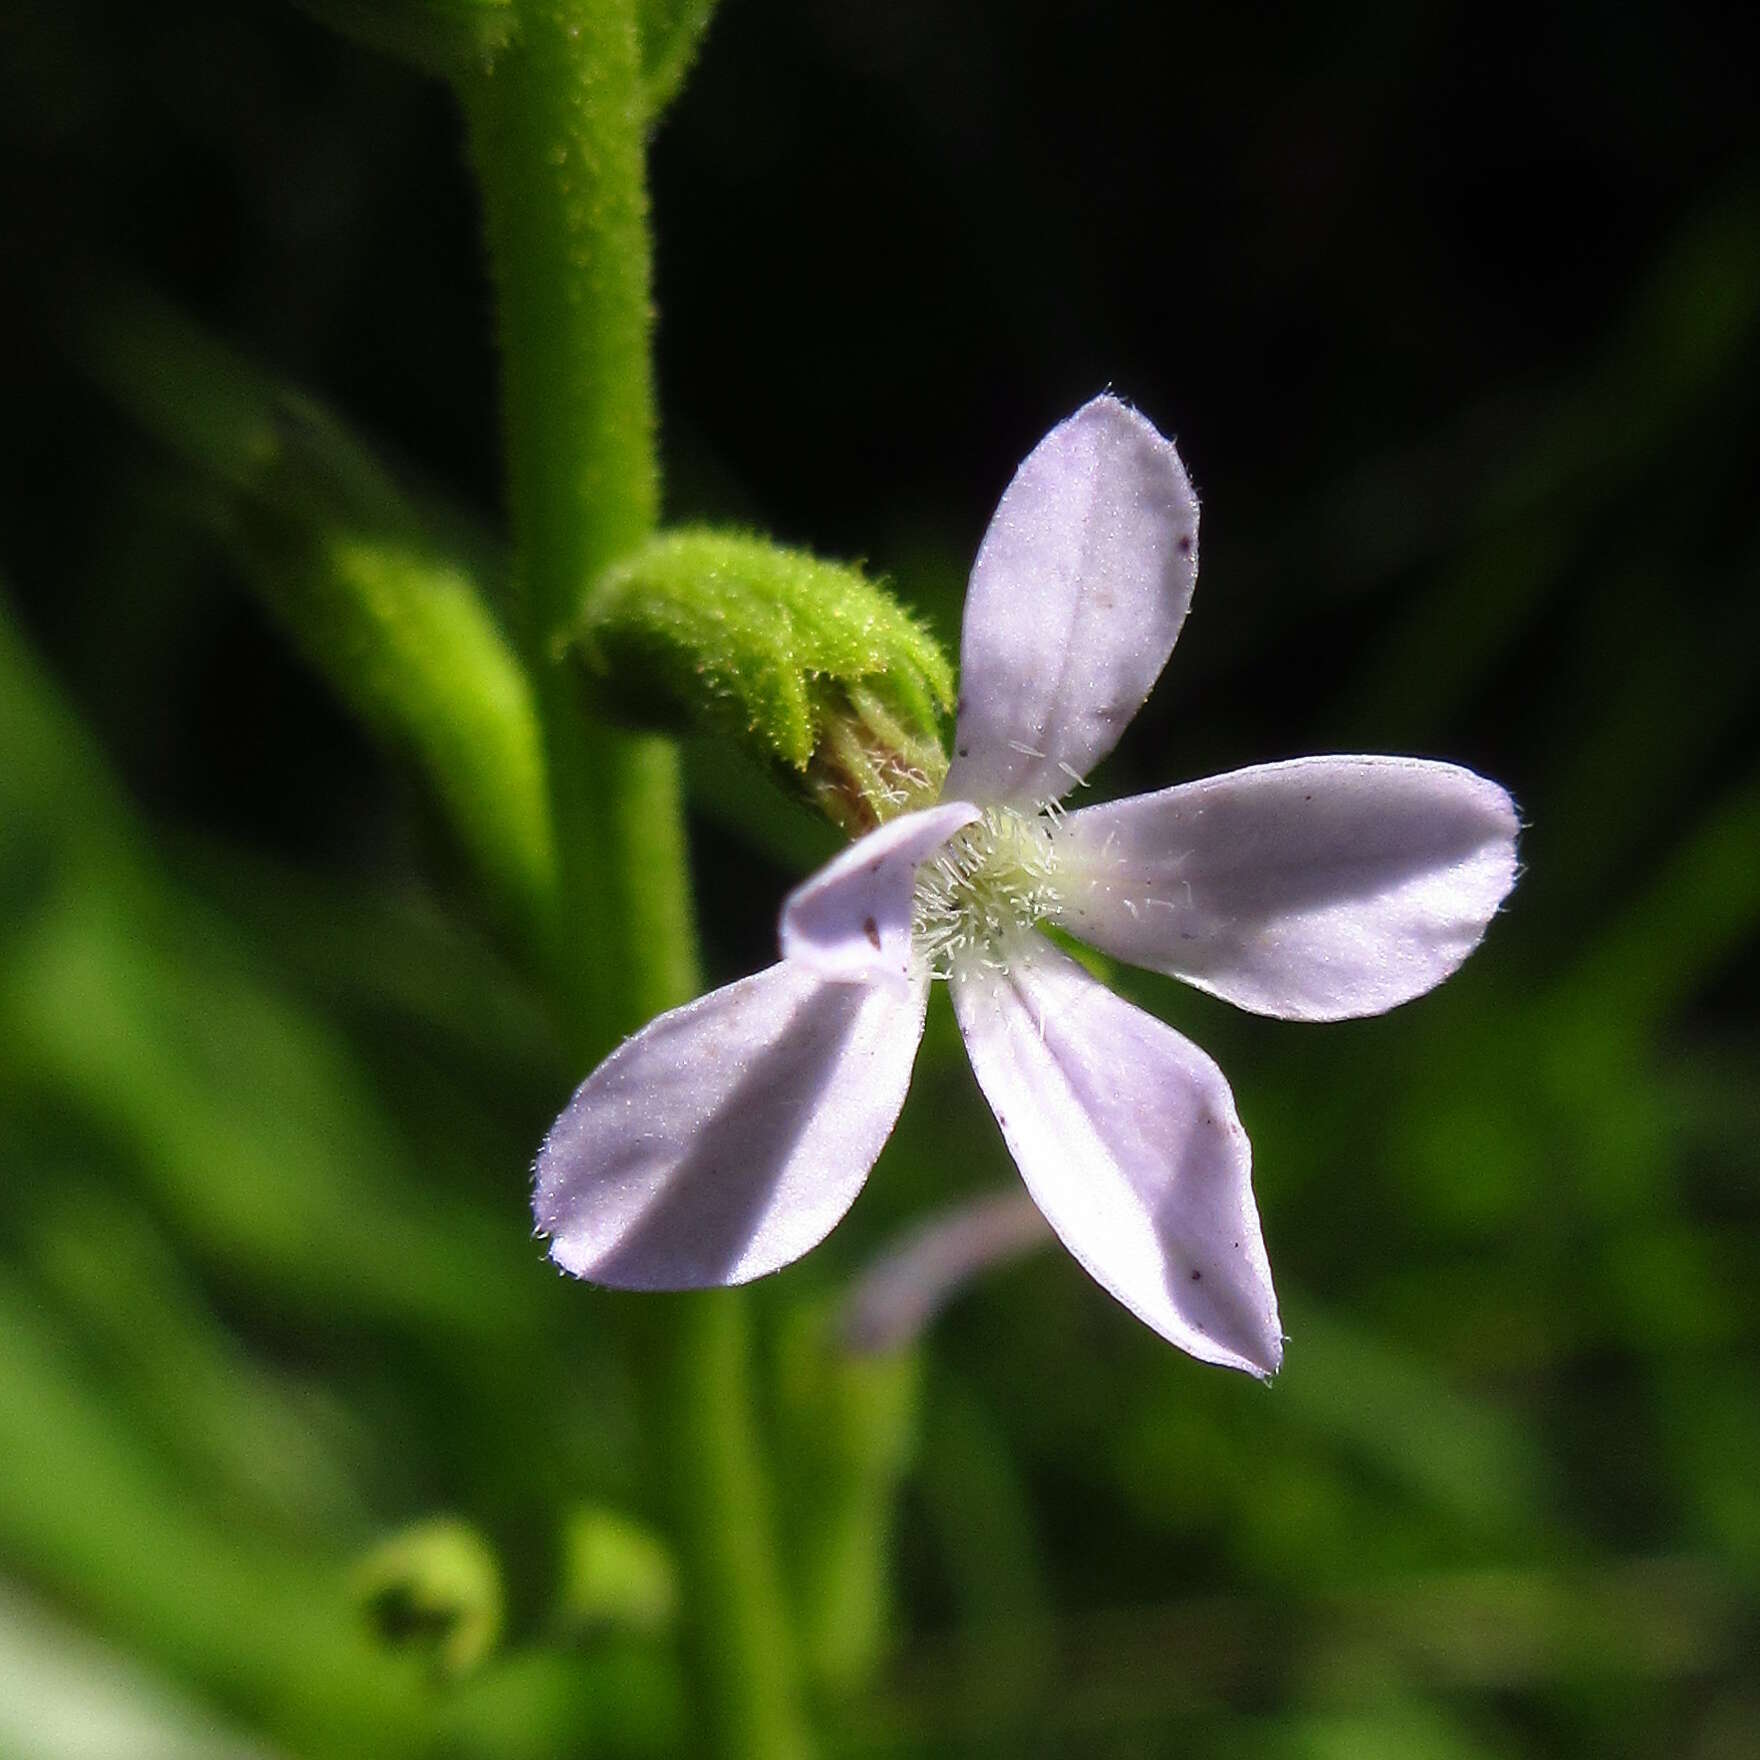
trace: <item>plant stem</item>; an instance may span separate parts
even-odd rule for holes
[[[682,868],[637,875],[618,839],[631,822],[628,798],[634,788],[655,821],[677,820],[677,783],[669,760],[648,743],[588,725],[556,652],[598,573],[652,533],[659,507],[651,362],[650,269],[637,31],[629,0],[521,0],[517,40],[467,92],[500,310],[506,448],[526,651],[536,682],[558,856],[558,890],[549,936],[550,961],[583,1059],[597,1058],[656,1007],[687,995],[695,976],[679,957],[691,935]],[[662,887],[676,894],[665,911],[658,943],[627,946],[623,908]],[[642,974],[642,967],[664,964],[664,984]]]
[[[812,1750],[799,1701],[798,1646],[784,1602],[772,1524],[771,1489],[761,1464],[751,1391],[750,1301],[738,1288],[699,1292],[678,1298],[653,1359],[659,1442],[668,1454],[676,1540],[689,1566],[686,1635],[698,1677],[699,1709],[708,1711],[697,1749],[733,1760],[805,1760]]]
[[[500,306],[506,440],[527,656],[536,680],[560,877],[548,944],[557,989],[584,1062],[696,987],[696,970],[676,752],[668,745],[592,725],[556,652],[594,579],[653,532],[658,506],[643,104],[634,0],[516,0],[517,40],[464,89]],[[669,1498],[689,1609],[701,1750],[735,1760],[789,1760],[808,1752],[750,1392],[750,1353],[744,1295],[721,1291],[657,1308],[653,1392],[661,1407],[651,1428]]]

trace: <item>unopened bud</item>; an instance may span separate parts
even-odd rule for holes
[[[456,1677],[468,1673],[486,1659],[500,1635],[503,1615],[503,1590],[495,1557],[478,1531],[456,1518],[440,1517],[416,1524],[380,1543],[357,1567],[354,1582],[356,1596],[381,1639],[388,1644],[426,1650],[440,1672]]]
[[[579,1507],[569,1513],[563,1533],[563,1568],[559,1612],[566,1627],[578,1635],[612,1628],[659,1635],[671,1626],[677,1614],[678,1590],[674,1563],[662,1539],[631,1518],[601,1505]]]
[[[738,533],[693,528],[661,536],[612,569],[594,588],[572,647],[600,704],[650,725],[694,725],[718,732],[742,745],[852,836],[934,798],[948,766],[939,728],[952,700],[952,669],[935,639],[882,588],[852,569]]]

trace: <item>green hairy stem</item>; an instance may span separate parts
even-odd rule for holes
[[[645,152],[648,119],[637,18],[630,0],[521,0],[512,45],[463,85],[500,303],[505,429],[523,643],[535,680],[558,862],[557,906],[547,946],[550,968],[582,1059],[595,1058],[657,1011],[689,996],[696,978],[676,754],[670,745],[589,724],[559,646],[578,621],[588,586],[652,535],[658,508]],[[662,1409],[653,1429],[680,1555],[702,1751],[773,1760],[807,1752],[751,1403],[745,1297],[731,1292],[673,1302],[654,1321],[664,1332],[649,1380]]]

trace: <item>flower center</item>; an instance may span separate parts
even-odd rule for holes
[[[918,867],[912,918],[912,953],[933,978],[949,978],[956,968],[977,965],[997,972],[1006,968],[1009,942],[1055,912],[1060,902],[1054,814],[991,807]]]

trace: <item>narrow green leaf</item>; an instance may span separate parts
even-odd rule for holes
[[[28,1257],[37,1287],[101,1372],[115,1410],[170,1463],[187,1492],[300,1545],[362,1523],[367,1509],[350,1453],[320,1414],[309,1381],[248,1353],[146,1208],[120,1190],[126,1172],[102,1161],[53,1153],[28,1214]]]
[[[72,1108],[126,1157],[160,1216],[208,1262],[274,1290],[279,1304],[309,1312],[393,1320],[421,1338],[489,1339],[501,1347],[530,1329],[529,1256],[516,1218],[483,1217],[440,1195],[416,1172],[344,1043],[279,987],[226,922],[168,885],[97,752],[13,631],[0,610],[0,868],[0,1096],[10,1084]]]
[[[250,586],[306,656],[377,735],[423,767],[458,835],[500,901],[531,930],[550,910],[555,868],[535,707],[528,677],[477,589],[483,560],[440,531],[355,436],[313,401],[276,383],[163,307],[137,299],[112,303],[91,326],[93,360],[100,377],[143,425],[195,467],[211,499],[211,518]]]
[[[920,1361],[909,1351],[869,1356],[849,1354],[841,1336],[841,1300],[796,1305],[787,1315],[776,1358],[780,1428],[785,1447],[777,1452],[787,1475],[783,1507],[794,1554],[795,1597],[805,1658],[819,1686],[831,1695],[846,1696],[870,1683],[892,1632],[893,1600],[890,1565],[901,1486],[915,1459],[919,1410]]]
[[[366,1647],[333,1584],[334,1561],[266,1545],[247,1531],[210,1517],[120,1419],[105,1390],[46,1320],[34,1293],[0,1268],[0,1353],[6,1365],[6,1398],[0,1402],[0,1550],[9,1566],[76,1604],[95,1625],[290,1737],[298,1751],[395,1757],[433,1752],[434,1711],[409,1671]]]

